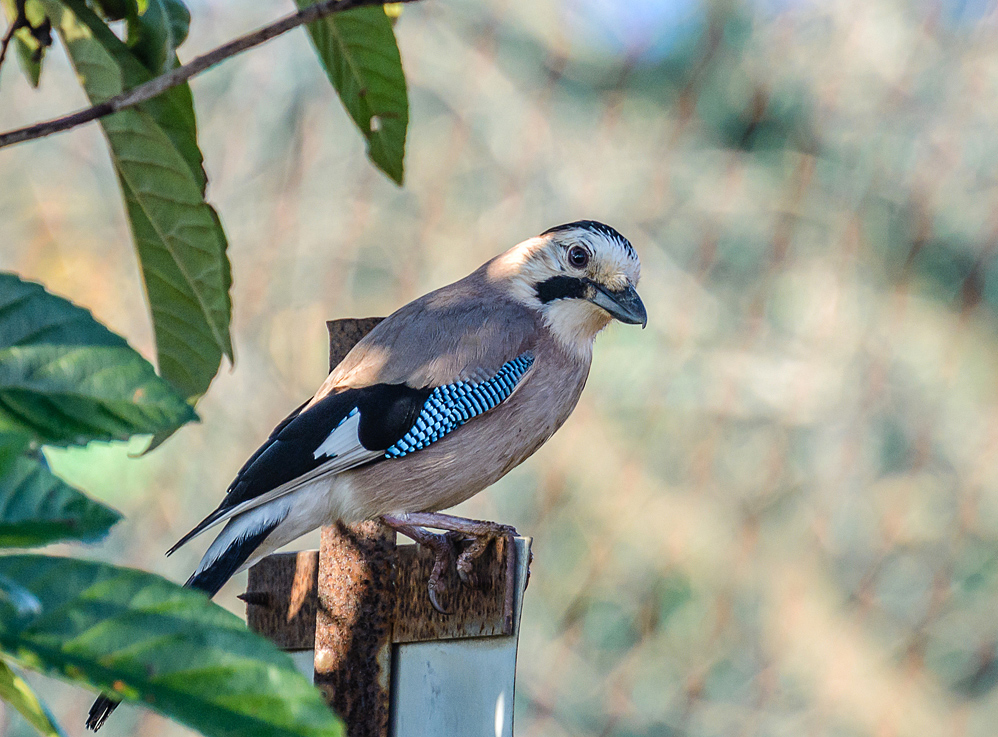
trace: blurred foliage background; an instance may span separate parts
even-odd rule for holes
[[[430,0],[404,9],[396,29],[410,87],[411,116],[404,190],[365,163],[363,147],[300,29],[192,81],[211,198],[227,227],[232,263],[236,366],[221,373],[198,409],[203,419],[148,456],[133,458],[143,444],[48,453],[56,472],[127,514],[92,556],[185,579],[203,549],[195,544],[166,559],[162,551],[214,507],[234,472],[280,418],[310,394],[325,375],[325,318],[379,315],[464,274],[504,248],[560,222],[589,217],[611,223],[632,240],[642,258],[648,330],[615,326],[599,339],[588,389],[568,425],[535,457],[457,512],[511,523],[535,539],[533,575],[525,606],[516,699],[518,735],[654,737],[677,735],[993,735],[998,717],[998,201],[998,13],[984,0],[717,0],[545,0],[534,3]],[[0,268],[11,269],[93,309],[96,317],[152,357],[152,337],[120,197],[100,132],[91,126],[0,152]],[[61,50],[51,54],[36,94],[8,61],[0,126],[7,130],[85,103]],[[186,59],[292,9],[285,3],[195,2]],[[69,734],[79,734],[92,693],[33,676]],[[124,707],[102,734],[177,735],[184,729],[142,709]],[[18,715],[0,713],[0,735],[32,734]],[[237,577],[218,599],[238,613],[245,577]]]

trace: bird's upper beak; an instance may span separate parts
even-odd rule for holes
[[[624,323],[631,324],[639,324],[644,328],[647,324],[647,313],[643,303],[633,286],[629,285],[624,289],[613,291],[601,285],[591,282],[592,290],[588,300],[606,311],[614,318]]]

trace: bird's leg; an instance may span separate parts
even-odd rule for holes
[[[434,565],[428,583],[428,595],[433,608],[445,615],[451,614],[439,602],[438,593],[446,589],[442,581],[442,577],[454,555],[454,543],[450,536],[446,534],[435,533],[425,528],[408,523],[400,517],[385,514],[381,519],[389,527],[409,537],[419,544],[432,550],[435,558]]]
[[[470,545],[459,554],[456,564],[459,576],[464,583],[471,585],[471,573],[474,560],[484,552],[492,540],[502,537],[506,539],[507,547],[507,582],[504,600],[504,611],[510,627],[512,617],[514,593],[514,582],[516,562],[514,537],[518,534],[512,526],[492,522],[469,519],[441,513],[420,512],[418,513],[403,513],[394,518],[403,524],[424,528],[428,527],[463,534],[474,538]]]

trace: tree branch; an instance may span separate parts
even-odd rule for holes
[[[14,34],[18,28],[17,24],[11,23],[3,37],[0,41],[0,66],[2,66],[4,60],[10,43]]]
[[[138,86],[91,107],[66,116],[0,134],[0,148],[35,139],[70,129],[148,100],[233,56],[263,43],[301,25],[315,21],[332,14],[360,7],[380,6],[388,2],[413,2],[417,0],[322,0],[315,4],[221,46]]]

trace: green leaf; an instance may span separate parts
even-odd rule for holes
[[[91,562],[34,555],[0,557],[0,573],[30,590],[42,602],[41,614],[17,618],[0,603],[0,647],[26,666],[110,691],[125,699],[142,700],[152,708],[209,735],[241,736],[342,736],[342,726],[322,700],[317,690],[296,670],[292,660],[265,639],[245,629],[244,622],[199,594],[144,572]]]
[[[25,547],[43,545],[59,540],[72,539],[88,542],[100,540],[121,517],[117,512],[93,500],[64,482],[52,473],[44,462],[28,456],[19,456],[0,467],[0,547]]]
[[[120,21],[138,15],[139,11],[136,0],[95,0],[94,6],[106,20],[113,21]]]
[[[157,75],[177,65],[176,51],[187,38],[190,22],[190,13],[186,5],[180,0],[140,0],[137,13],[130,14],[128,20],[127,46],[149,71]]]
[[[368,155],[375,164],[398,184],[403,182],[403,164],[408,115],[407,89],[399,51],[392,27],[392,22],[381,6],[361,8],[333,14],[308,25],[310,37],[329,78],[348,112],[368,142]],[[315,4],[315,0],[295,0],[300,9]]]
[[[14,41],[19,63],[29,83],[32,87],[37,88],[40,82],[41,65],[41,61],[44,56],[44,47],[39,47],[33,50],[31,45],[21,38],[21,34],[15,34]]]
[[[18,276],[0,271],[0,431],[28,434],[38,442],[61,445],[84,444],[92,440],[121,440],[135,434],[156,433],[198,419],[190,406],[164,381],[154,373],[153,367],[121,338],[97,322],[88,311],[45,291],[41,285],[21,280]]]
[[[63,732],[59,729],[50,713],[27,682],[11,669],[4,661],[0,660],[0,698],[15,709],[33,726],[43,735],[47,737],[64,737]]]
[[[223,354],[232,360],[230,329],[231,307],[231,272],[226,253],[227,243],[216,212],[204,201],[206,179],[197,142],[195,116],[189,87],[185,84],[171,89],[137,107],[101,119],[123,193],[151,309],[156,340],[159,371],[192,404],[206,391],[220,364]],[[43,0],[59,31],[89,98],[94,104],[151,79],[151,74],[120,39],[80,0]]]
[[[15,46],[21,68],[32,87],[37,88],[40,80],[41,64],[45,54],[46,48],[32,33],[29,28],[22,28],[15,32],[13,42]],[[40,29],[44,28],[46,21],[46,15],[38,0],[27,0],[25,4],[25,15],[32,28]],[[0,0],[0,5],[9,24],[15,22],[17,15],[15,0]]]
[[[37,615],[41,610],[41,603],[30,591],[0,574],[0,606],[7,606],[16,618]]]
[[[13,466],[21,455],[27,452],[31,445],[31,437],[26,434],[14,432],[9,432],[0,430],[0,476],[8,472]]]

